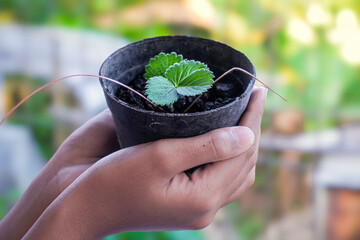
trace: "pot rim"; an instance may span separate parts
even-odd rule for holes
[[[102,87],[105,91],[104,92],[113,100],[130,109],[146,114],[151,114],[159,116],[174,117],[200,116],[214,112],[220,111],[225,108],[228,108],[235,104],[243,98],[250,93],[255,83],[255,79],[251,78],[246,90],[239,96],[236,97],[234,101],[217,108],[201,112],[183,113],[155,112],[157,111],[143,109],[125,102],[113,95],[105,85],[104,83],[105,79],[99,78]],[[256,77],[256,72],[254,67],[250,60],[246,56],[246,55],[239,51],[223,43],[210,39],[203,38],[194,36],[180,35],[171,35],[169,36],[163,36],[150,38],[146,38],[142,40],[127,44],[127,45],[118,49],[108,56],[101,65],[99,72],[99,76],[104,76],[101,72],[104,66],[112,57],[120,52],[125,50],[130,47],[136,47],[136,45],[142,44],[147,42],[158,41],[171,41],[171,39],[191,39],[199,41],[203,41],[208,43],[219,44],[225,47],[230,48],[241,53],[250,63],[252,67],[252,74]]]

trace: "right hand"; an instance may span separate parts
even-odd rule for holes
[[[241,126],[219,129],[210,132],[193,138],[161,140],[120,150],[105,157],[94,164],[74,181],[46,210],[26,235],[24,239],[97,239],[116,232],[197,229],[206,227],[212,220],[219,209],[237,198],[248,188],[253,184],[255,177],[255,168],[259,143],[261,117],[263,112],[266,94],[265,90],[257,89],[252,93],[249,105],[240,122]],[[196,166],[201,166],[189,175],[183,172]]]

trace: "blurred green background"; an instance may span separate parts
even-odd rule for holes
[[[337,1],[333,0],[308,1],[298,0],[259,0],[249,1],[227,0],[67,0],[58,1],[37,0],[0,0],[0,26],[6,27],[2,34],[12,27],[24,26],[29,31],[35,27],[42,29],[66,29],[65,31],[87,33],[118,39],[124,44],[149,37],[178,34],[199,36],[223,42],[245,53],[254,64],[258,77],[286,98],[288,103],[269,91],[262,127],[264,135],[272,137],[283,136],[295,138],[303,134],[309,134],[356,125],[360,122],[360,27],[359,23],[360,1],[356,0]],[[310,178],[315,175],[313,167],[325,153],[317,150],[303,151],[301,146],[294,151],[284,148],[264,144],[260,156],[255,185],[241,200],[224,209],[224,219],[218,220],[232,230],[223,230],[237,239],[280,239],[265,236],[271,224],[292,215],[314,207],[314,186]],[[35,96],[9,119],[9,123],[29,127],[44,159],[49,159],[64,138],[85,119],[73,122],[59,120],[52,109],[59,105],[69,115],[72,109],[83,110],[72,89],[63,84]],[[51,79],[24,71],[6,71],[0,67],[2,108],[4,113],[35,88]],[[131,233],[108,237],[107,239],[212,239],[207,229],[200,231],[149,233]],[[22,190],[15,186],[0,193],[0,217],[5,215]],[[51,75],[52,80],[63,73],[55,68]],[[94,115],[99,107],[88,111],[88,116]],[[115,45],[105,56],[120,47]],[[0,58],[6,59],[7,55],[0,51]],[[69,71],[65,73],[90,73]],[[309,219],[307,230],[311,231]],[[360,227],[359,218],[355,226]],[[0,35],[0,44],[4,37]],[[211,228],[220,228],[214,224]],[[99,66],[92,73],[98,72]]]

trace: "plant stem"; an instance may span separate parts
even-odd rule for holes
[[[84,74],[73,74],[75,75],[71,75],[54,80],[37,89],[31,93],[22,100],[8,112],[0,122],[0,126],[4,123],[9,116],[20,106],[30,98],[37,93],[47,87],[53,84],[68,78],[82,76],[89,77],[93,77],[100,78],[105,80],[110,81],[123,87],[124,87],[133,92],[148,102],[155,107],[160,109],[161,111],[165,112],[165,110],[155,104],[143,95],[130,87],[122,83],[110,78],[98,75]]]
[[[174,106],[172,102],[170,105],[168,105],[170,112],[173,113],[174,111]]]
[[[224,73],[219,77],[215,80],[214,81],[212,84],[213,85],[216,83],[228,74],[235,70],[243,72],[248,75],[255,79],[268,89],[277,95],[285,101],[287,101],[287,99],[283,97],[271,88],[265,84],[265,83],[260,80],[255,76],[247,71],[239,67],[233,67]],[[198,100],[202,97],[204,93],[203,93],[197,97],[184,111],[183,113],[186,113]]]

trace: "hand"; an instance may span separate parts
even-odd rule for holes
[[[45,166],[40,173],[27,189],[20,199],[7,215],[0,223],[0,239],[21,239],[43,212],[50,204],[65,189],[81,174],[93,164],[105,156],[119,149],[116,138],[111,114],[109,110],[106,110],[97,116],[89,121],[71,135],[60,147],[53,157]]]
[[[225,128],[212,131],[206,134],[192,138],[163,140],[119,150],[99,160],[74,181],[46,210],[26,235],[24,239],[96,239],[116,232],[158,230],[199,229],[209,225],[219,208],[238,198],[254,181],[260,131],[260,124],[264,106],[266,91],[261,88],[253,92],[247,109],[240,122],[240,127]],[[192,174],[187,174],[183,171],[199,166]]]

